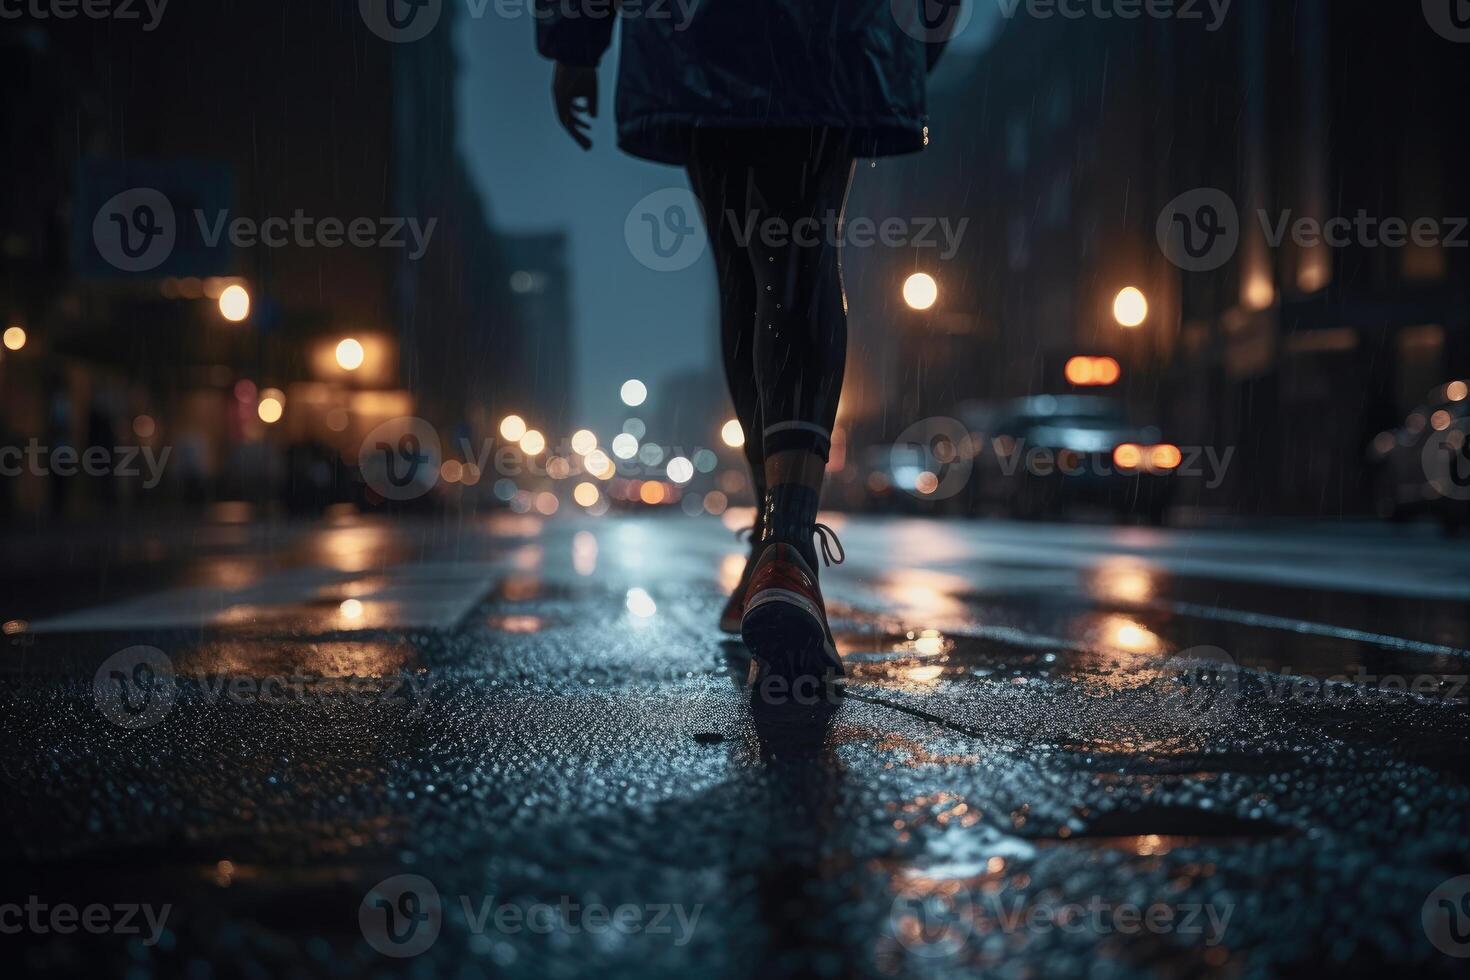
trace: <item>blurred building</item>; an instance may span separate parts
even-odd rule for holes
[[[1263,229],[1305,217],[1431,218],[1448,230],[1470,207],[1459,171],[1468,139],[1458,117],[1467,92],[1463,48],[1433,32],[1418,4],[1357,6],[1318,0],[1287,5],[1237,0],[1213,31],[1205,20],[1033,17],[1006,18],[982,56],[947,67],[963,77],[931,95],[931,147],[920,156],[878,163],[880,180],[861,173],[849,216],[969,219],[960,247],[947,261],[934,248],[870,249],[847,255],[855,347],[868,353],[858,372],[879,374],[864,387],[882,394],[867,410],[889,435],[924,415],[945,413],[962,401],[1069,389],[1062,368],[1073,354],[1111,354],[1124,369],[1115,390],[1140,420],[1160,422],[1175,442],[1237,447],[1230,478],[1211,502],[1241,510],[1328,513],[1366,510],[1363,452],[1373,434],[1400,421],[1429,387],[1470,372],[1466,279],[1470,248],[1369,245],[1309,249],[1271,244]],[[1237,243],[1217,268],[1195,272],[1173,262],[1157,236],[1160,218],[1180,196],[1203,188],[1220,190],[1238,210]],[[912,310],[901,300],[904,279],[915,272],[930,273],[940,289],[932,309]],[[1113,305],[1128,286],[1143,294],[1148,312],[1135,328],[1121,325]]]
[[[565,232],[507,233],[501,237],[505,252],[504,269],[509,269],[507,283],[518,329],[502,350],[501,356],[518,367],[514,377],[506,378],[506,405],[547,431],[568,432],[575,413],[572,396],[574,371],[572,343],[571,269],[567,254],[569,245]]]
[[[63,394],[78,418],[103,405],[121,439],[176,446],[174,470],[202,495],[265,496],[292,483],[283,448],[309,446],[314,454],[353,457],[363,434],[385,418],[419,413],[445,432],[487,431],[501,392],[525,375],[504,250],[461,160],[457,141],[452,4],[429,36],[412,43],[389,43],[367,28],[356,0],[303,4],[266,0],[250,4],[173,6],[147,33],[136,23],[76,19],[0,22],[7,89],[50,96],[19,100],[0,125],[8,158],[18,163],[0,198],[0,242],[6,250],[0,309],[28,332],[28,348],[4,365],[7,427],[37,433],[50,404]],[[175,206],[178,239],[164,263],[134,273],[108,262],[92,237],[92,218],[119,188],[158,187]],[[230,245],[228,221],[282,219],[276,245]],[[219,297],[231,285],[246,290],[249,312],[232,321]],[[260,407],[267,393],[285,404],[278,421]],[[89,438],[74,422],[73,439]]]
[[[713,365],[686,368],[668,375],[651,394],[647,405],[635,410],[647,423],[647,440],[689,456],[701,448],[714,448],[721,445],[720,431],[723,424],[734,416],[722,367]]]

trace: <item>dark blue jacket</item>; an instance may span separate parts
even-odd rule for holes
[[[630,154],[661,162],[683,164],[690,127],[837,127],[851,131],[859,157],[915,152],[927,142],[925,78],[929,60],[938,51],[900,24],[896,9],[919,0],[623,0],[615,17],[612,0],[536,0],[538,48],[548,58],[571,65],[596,66],[609,45],[615,21],[623,22],[616,106],[619,145]]]

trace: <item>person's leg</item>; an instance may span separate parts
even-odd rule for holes
[[[749,256],[728,216],[745,214],[748,167],[732,152],[727,133],[694,130],[688,170],[693,191],[700,201],[716,267],[720,309],[720,332],[723,366],[735,413],[745,435],[744,447],[758,516],[765,496],[766,479],[762,437],[761,404],[756,378],[754,347],[757,289]]]
[[[744,145],[724,131],[692,131],[688,170],[692,189],[700,202],[716,268],[719,297],[721,350],[724,370],[736,417],[744,432],[744,453],[747,461],[757,514],[749,539],[750,550],[741,576],[721,612],[718,626],[725,632],[740,632],[748,587],[762,538],[761,513],[766,494],[765,462],[762,446],[761,408],[753,354],[756,310],[756,286],[749,252],[739,240],[729,216],[745,214],[748,168],[737,149]]]
[[[855,163],[843,133],[825,130],[775,132],[762,142],[749,170],[748,195],[753,234],[748,245],[756,282],[755,374],[759,389],[767,490],[764,507],[764,538],[793,545],[815,573],[818,564],[813,540],[816,514],[844,375],[847,325],[839,262],[841,219]]]
[[[842,212],[854,165],[847,140],[840,132],[787,130],[758,134],[749,169],[749,251],[757,288],[755,366],[760,398],[767,487],[763,511],[762,547],[753,569],[740,630],[747,646],[764,668],[791,681],[794,700],[797,684],[840,676],[843,672],[817,582],[816,517],[845,365],[846,313],[838,259]],[[823,528],[823,558],[828,556],[829,537]]]

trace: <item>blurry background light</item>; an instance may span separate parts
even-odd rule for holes
[[[354,371],[361,367],[365,359],[365,353],[362,343],[356,339],[348,337],[342,340],[336,345],[335,356],[338,365],[343,369],[349,371]]]
[[[19,351],[25,346],[27,339],[26,331],[18,325],[13,325],[5,330],[3,337],[4,346],[11,351]]]
[[[920,272],[912,274],[905,280],[902,290],[904,301],[913,309],[922,311],[930,309],[937,302],[938,292],[937,282],[930,274]]]
[[[1122,469],[1130,470],[1138,468],[1143,460],[1143,452],[1140,446],[1130,443],[1125,443],[1116,447],[1113,452],[1114,463]]]
[[[595,450],[585,457],[584,463],[586,471],[598,479],[607,480],[612,478],[616,471],[615,465],[607,455],[601,450]]]
[[[528,428],[525,422],[519,415],[512,414],[507,416],[500,422],[499,431],[502,437],[512,442],[518,442],[526,433]]]
[[[622,401],[629,406],[640,406],[647,398],[647,388],[642,381],[635,379],[628,379],[622,386],[620,392]]]
[[[597,448],[597,439],[594,433],[586,429],[581,429],[573,434],[570,441],[571,448],[576,454],[584,456]]]
[[[219,293],[218,306],[221,315],[230,322],[240,322],[246,319],[249,315],[251,307],[251,297],[247,290],[239,284],[232,284]]]
[[[283,392],[274,388],[268,388],[261,391],[261,395],[257,410],[258,417],[267,424],[273,424],[279,421],[284,414],[285,396]]]
[[[639,452],[639,444],[637,438],[627,432],[620,434],[613,439],[612,448],[614,455],[621,459],[631,459]]]
[[[1148,302],[1142,291],[1133,286],[1127,286],[1119,291],[1113,302],[1113,314],[1116,321],[1125,328],[1133,328],[1139,326],[1146,320],[1148,313]]]

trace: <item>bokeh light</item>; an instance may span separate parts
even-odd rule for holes
[[[647,397],[647,388],[642,381],[635,379],[628,379],[621,387],[620,394],[622,401],[630,407],[643,404]]]
[[[353,338],[345,338],[336,345],[335,354],[336,362],[343,369],[349,371],[355,371],[363,365],[365,358],[365,351],[361,342]]]

